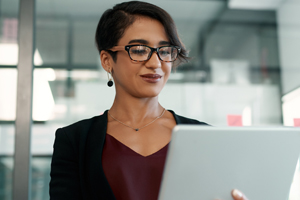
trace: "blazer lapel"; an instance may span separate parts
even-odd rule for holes
[[[90,199],[115,199],[113,193],[105,176],[102,166],[102,154],[107,128],[107,109],[92,125],[88,133],[87,137],[85,155],[85,165],[86,167],[84,172],[86,179],[86,187],[89,192]]]

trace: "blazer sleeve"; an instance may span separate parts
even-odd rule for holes
[[[68,136],[63,129],[58,129],[55,135],[56,135],[54,144],[54,148],[51,165],[51,170],[50,174],[51,178],[50,185],[50,200],[64,200],[68,199],[77,200],[82,199],[81,197],[80,190],[79,171],[78,156],[74,147],[74,145],[71,141]]]

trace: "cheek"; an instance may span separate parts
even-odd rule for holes
[[[118,59],[114,67],[114,78],[118,80],[118,81],[125,82],[130,82],[135,79],[132,78],[138,73],[138,66],[135,66],[131,61],[130,59],[128,62],[128,59]]]
[[[167,64],[164,68],[165,78],[168,79],[170,75],[172,69],[172,65],[170,63],[168,66]]]
[[[119,54],[117,55],[117,59],[115,63],[114,64],[113,68],[116,76],[124,76],[128,70],[127,71],[128,62],[125,56],[127,55],[123,54],[120,53],[122,52],[120,52],[117,52],[121,54]]]

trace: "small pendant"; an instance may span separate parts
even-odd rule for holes
[[[136,130],[135,128],[135,131],[139,131],[138,127]]]

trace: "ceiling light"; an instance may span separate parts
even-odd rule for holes
[[[245,0],[229,0],[228,5],[229,8],[232,9],[240,9],[257,10],[276,10],[279,6],[283,0]]]

